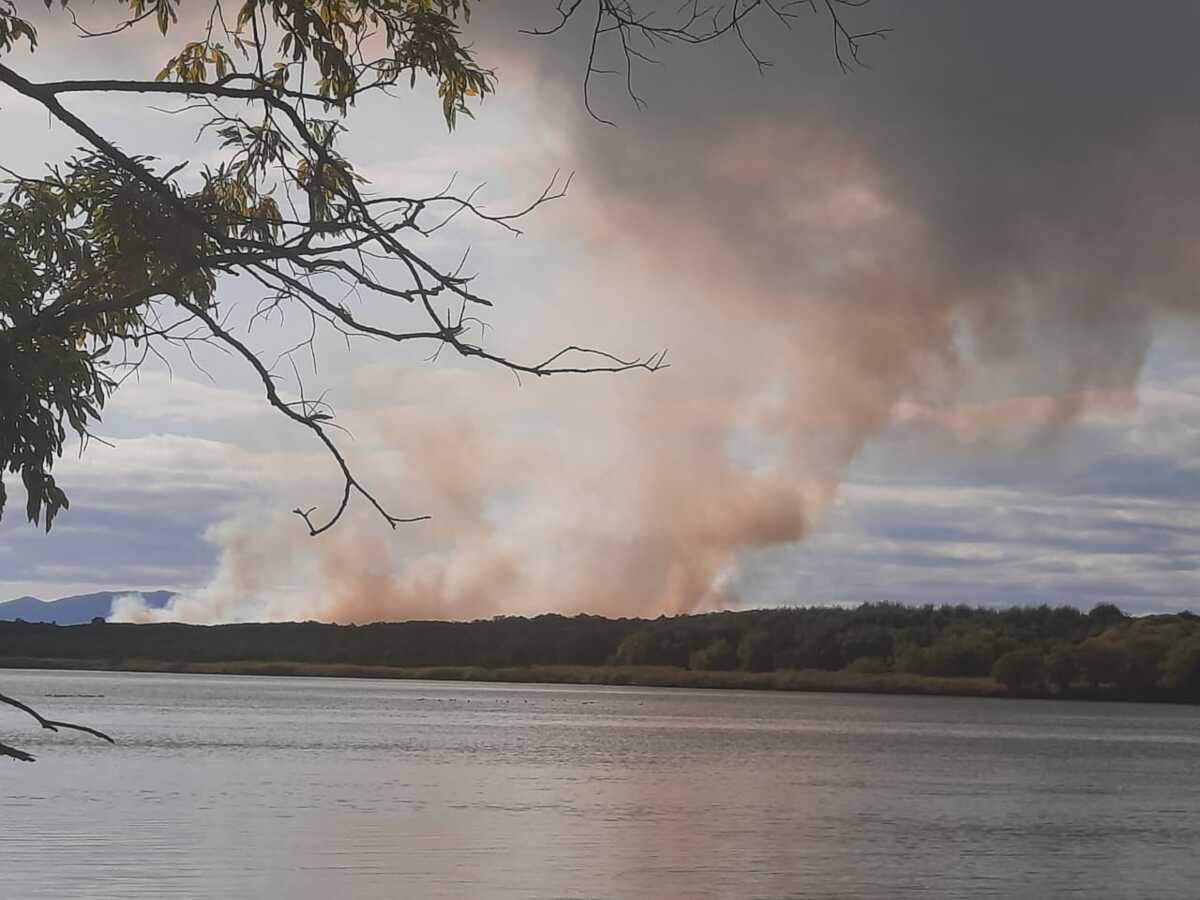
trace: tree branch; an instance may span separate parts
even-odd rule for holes
[[[57,732],[61,729],[72,730],[88,734],[104,740],[110,743],[115,743],[114,739],[104,732],[90,727],[68,722],[48,719],[33,708],[19,700],[0,694],[0,702],[13,707],[27,714],[36,720],[43,729]],[[0,743],[0,756],[5,756],[22,761],[33,762],[36,758],[22,750]]]

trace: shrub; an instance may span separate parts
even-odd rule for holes
[[[1119,607],[1111,603],[1102,603],[1096,605],[1087,615],[1090,629],[1094,632],[1101,632],[1112,626],[1120,624],[1126,620],[1127,616]]]
[[[739,643],[737,653],[741,668],[748,671],[769,671],[774,668],[773,649],[773,643],[770,633],[764,630],[755,630],[744,635]]]
[[[1044,662],[1046,676],[1051,683],[1060,690],[1067,690],[1079,676],[1079,667],[1076,661],[1074,653],[1069,646],[1060,646],[1051,651],[1046,657]]]
[[[1075,651],[1075,657],[1084,676],[1094,687],[1118,682],[1123,678],[1127,664],[1127,654],[1123,647],[1111,640],[1098,637],[1092,637],[1080,644]]]
[[[1200,700],[1200,637],[1195,637],[1175,645],[1163,660],[1162,668],[1164,680],[1168,688],[1181,694],[1185,699]]]
[[[1147,690],[1157,685],[1161,675],[1160,664],[1167,651],[1167,644],[1163,641],[1149,636],[1138,636],[1124,642],[1123,647],[1126,654],[1126,664],[1117,681],[1121,687],[1136,690]]]
[[[993,667],[992,676],[1011,690],[1024,690],[1041,684],[1046,676],[1042,653],[1035,649],[1020,649],[1011,651],[999,657]]]
[[[980,676],[989,674],[996,657],[991,633],[984,631],[971,634],[943,637],[927,647],[911,648],[901,654],[899,669],[916,674],[945,677]]]
[[[703,648],[692,652],[689,657],[689,668],[694,670],[715,671],[727,671],[736,668],[738,661],[737,655],[728,641],[722,638],[712,642]]]
[[[885,660],[877,656],[860,656],[851,662],[844,671],[861,674],[869,674],[873,675],[885,673],[890,670]]]

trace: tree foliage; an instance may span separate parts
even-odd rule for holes
[[[965,675],[985,681],[990,677],[1016,693],[1142,699],[1200,700],[1200,618],[1189,614],[1129,617],[1101,635],[1092,635],[1088,616],[1070,607],[1025,607],[1006,609],[868,604],[855,608],[791,608],[672,616],[648,620],[548,614],[531,618],[504,616],[472,622],[411,622],[345,626],[299,623],[211,626],[94,624],[62,627],[28,623],[0,623],[0,659],[14,665],[31,659],[134,660],[209,663],[248,661],[407,667],[649,666],[706,671],[843,671],[864,675],[913,674],[946,679]],[[896,652],[873,655],[859,654],[865,635],[877,646],[879,633],[887,634]],[[925,650],[920,673],[909,667],[914,650]]]
[[[1075,682],[1079,676],[1079,669],[1072,648],[1068,645],[1057,645],[1045,657],[1045,673],[1051,684],[1061,691],[1069,689]]]
[[[657,368],[661,359],[625,360],[574,347],[541,363],[523,364],[495,356],[471,340],[471,309],[490,305],[460,272],[434,266],[413,246],[451,216],[465,211],[514,230],[510,217],[485,215],[470,199],[446,192],[424,197],[376,196],[338,149],[350,110],[363,95],[425,80],[434,84],[450,129],[496,86],[492,72],[476,62],[460,31],[472,12],[469,0],[248,0],[229,17],[218,2],[200,38],[186,41],[153,78],[30,82],[0,57],[0,83],[35,101],[81,138],[87,148],[38,178],[10,173],[9,190],[0,203],[0,469],[20,476],[28,493],[27,517],[48,527],[69,501],[50,473],[72,431],[86,441],[119,379],[159,342],[216,341],[256,371],[271,406],[314,433],[333,455],[344,477],[344,493],[333,515],[319,522],[309,510],[297,510],[315,535],[337,521],[354,492],[362,495],[394,526],[407,518],[392,515],[356,480],[328,433],[330,412],[322,402],[282,397],[272,372],[227,325],[215,291],[221,275],[246,275],[263,290],[257,316],[278,310],[301,314],[338,331],[396,342],[427,341],[539,376],[571,371]],[[128,154],[63,105],[72,97],[94,93],[173,96],[197,105],[207,117],[200,131],[216,144],[217,161],[189,174],[182,165],[165,172],[150,155]],[[365,321],[342,297],[349,291],[419,310],[425,326],[397,331]],[[116,31],[150,22],[164,35],[175,33],[180,6],[172,0],[133,0]],[[0,54],[38,45],[38,33],[9,0],[0,7]],[[384,259],[393,264],[383,277],[368,259]],[[562,195],[554,182],[535,205]]]
[[[1184,697],[1193,701],[1200,700],[1200,634],[1194,634],[1187,639],[1174,644],[1170,649],[1163,662],[1163,675],[1167,686]]]
[[[723,638],[718,638],[702,648],[692,651],[689,656],[689,669],[701,671],[728,671],[736,668],[738,664],[738,656],[730,642]]]
[[[1025,648],[1010,651],[997,658],[992,670],[992,676],[1011,690],[1022,691],[1038,686],[1046,675],[1043,655],[1039,650],[1032,648]]]
[[[1124,646],[1113,639],[1098,635],[1083,642],[1075,649],[1075,657],[1084,678],[1094,686],[1118,683],[1124,679],[1128,660],[1128,653]]]

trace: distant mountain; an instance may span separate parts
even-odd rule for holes
[[[29,596],[0,603],[0,621],[20,619],[29,622],[56,622],[61,625],[86,624],[96,617],[108,618],[111,614],[115,598],[132,595],[141,597],[147,607],[157,609],[165,607],[176,594],[169,591],[140,592],[136,591],[105,591],[45,601]]]

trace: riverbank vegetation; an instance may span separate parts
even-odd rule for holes
[[[1200,701],[1200,618],[1190,613],[1131,617],[1109,603],[1085,613],[1069,607],[972,608],[871,604],[852,608],[794,608],[685,615],[648,620],[577,616],[500,617],[472,622],[411,622],[340,626],[312,622],[202,626],[176,624],[59,626],[18,622],[0,623],[0,665],[263,674],[422,678],[767,689]]]

